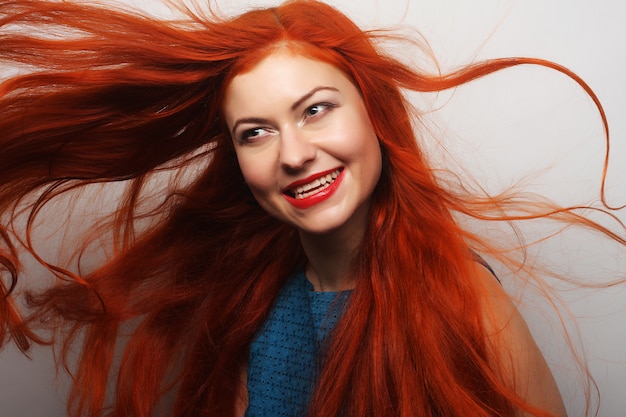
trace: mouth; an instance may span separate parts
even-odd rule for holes
[[[336,180],[342,172],[343,168],[339,168],[326,172],[321,175],[315,177],[314,179],[309,178],[294,183],[282,191],[291,198],[298,200],[307,198],[321,192],[331,186]]]

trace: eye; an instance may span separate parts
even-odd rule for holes
[[[254,128],[248,129],[242,132],[239,136],[239,141],[242,143],[248,143],[257,141],[271,133],[269,129],[261,127],[256,127]]]
[[[331,103],[318,103],[308,107],[305,111],[305,117],[315,117],[326,112],[335,107],[337,106]]]

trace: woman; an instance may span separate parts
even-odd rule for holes
[[[480,199],[441,183],[416,144],[413,115],[400,89],[427,92],[443,90],[509,66],[528,63],[550,66],[574,77],[597,102],[590,89],[567,70],[550,63],[531,59],[505,59],[474,65],[447,76],[430,76],[416,72],[374,48],[376,36],[364,32],[332,7],[313,1],[292,1],[276,8],[252,11],[230,20],[195,16],[189,24],[160,22],[140,16],[78,4],[34,1],[0,1],[3,28],[0,57],[37,68],[34,72],[10,78],[1,85],[0,208],[8,220],[27,213],[27,236],[47,203],[87,185],[127,180],[130,185],[116,210],[114,222],[93,232],[92,239],[115,229],[113,251],[101,266],[85,270],[40,261],[60,279],[54,287],[29,297],[30,315],[24,319],[11,297],[2,303],[3,339],[11,338],[26,352],[30,342],[46,343],[34,328],[53,329],[65,362],[76,343],[82,343],[68,405],[71,416],[230,416],[235,415],[562,416],[566,413],[554,380],[520,315],[472,249],[490,250],[487,244],[454,221],[456,212],[482,219],[501,211],[508,197]],[[189,168],[197,175],[163,186],[147,210],[144,189],[156,172]],[[12,281],[5,294],[16,284],[19,264],[12,227],[5,226],[2,262]],[[528,217],[547,217],[555,206],[534,206]],[[566,208],[556,214],[570,223],[584,222]],[[46,36],[28,35],[20,25],[36,25]]]

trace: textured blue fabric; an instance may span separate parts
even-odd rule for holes
[[[249,404],[245,417],[299,417],[305,414],[310,394],[314,386],[319,365],[322,357],[325,338],[334,327],[344,308],[350,292],[314,292],[303,271],[299,271],[291,277],[281,291],[267,320],[251,345],[248,366],[248,396]]]

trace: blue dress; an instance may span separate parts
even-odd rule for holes
[[[344,308],[351,292],[315,292],[302,270],[291,276],[282,289],[266,322],[260,330],[250,348],[247,380],[249,405],[245,417],[299,417],[305,415],[310,395],[314,387],[321,360],[326,337],[334,327]]]

